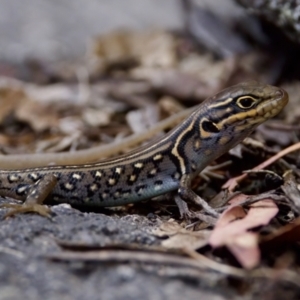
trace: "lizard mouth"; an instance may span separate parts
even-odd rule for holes
[[[276,88],[276,90],[270,97],[267,101],[265,101],[259,105],[258,104],[257,110],[257,114],[265,119],[268,119],[273,117],[277,115],[288,102],[289,99],[288,94],[285,90],[280,88]]]
[[[289,99],[288,94],[285,90],[276,87],[268,86],[268,88],[270,88],[274,89],[273,93],[270,93],[270,96],[258,105],[254,110],[246,112],[247,118],[245,118],[245,123],[249,124],[247,125],[255,126],[255,127],[278,114],[288,102]],[[245,126],[246,129],[246,125],[241,125]]]

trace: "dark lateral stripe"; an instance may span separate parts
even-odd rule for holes
[[[210,116],[209,119],[211,122],[218,124],[221,121],[223,121],[233,115],[237,113],[233,112],[230,112],[222,111],[223,113],[222,115],[218,115]]]

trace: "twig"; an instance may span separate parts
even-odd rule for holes
[[[252,171],[255,171],[263,169],[268,166],[270,165],[279,159],[288,154],[295,151],[300,150],[300,142],[299,142],[281,151],[267,160],[252,169]],[[238,184],[240,182],[246,178],[247,178],[248,174],[246,173],[239,176],[230,179],[221,187],[224,189],[228,188],[227,189],[232,192]]]

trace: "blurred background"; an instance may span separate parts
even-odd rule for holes
[[[81,149],[108,142],[131,133],[146,130],[161,119],[201,102],[226,87],[247,80],[256,80],[285,87],[290,95],[291,110],[285,115],[289,123],[297,123],[300,118],[298,103],[300,68],[299,60],[300,26],[297,12],[300,7],[292,1],[283,1],[211,0],[75,0],[71,1],[27,0],[0,0],[0,98],[1,102],[0,121],[2,132],[0,139],[3,154],[41,152],[52,152]],[[292,141],[285,133],[281,143],[287,145]]]
[[[139,30],[154,28],[181,29],[184,23],[182,7],[180,1],[170,0],[94,0],[53,1],[43,0],[0,0],[0,38],[1,42],[0,53],[0,59],[14,62],[30,58],[45,60],[55,60],[73,58],[84,54],[88,42],[96,35],[106,33],[115,29],[125,28]],[[196,0],[197,4],[212,10],[226,20],[241,15],[244,10],[230,0]]]

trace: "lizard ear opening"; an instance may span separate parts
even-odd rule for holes
[[[201,125],[203,130],[207,132],[214,133],[218,133],[220,131],[216,124],[210,121],[206,120],[201,123]]]

